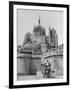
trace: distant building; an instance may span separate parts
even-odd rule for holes
[[[51,69],[55,71],[56,75],[63,75],[63,43],[62,45],[58,45],[58,36],[55,29],[54,28],[50,29],[52,28],[49,28],[49,34],[47,37],[45,28],[43,28],[40,24],[40,19],[39,17],[38,25],[36,26],[34,26],[33,32],[31,35],[30,33],[26,35],[29,37],[27,41],[27,37],[25,37],[24,43],[23,45],[18,47],[18,58],[17,56],[18,60],[18,74],[28,74],[26,75],[32,74],[36,75],[38,71],[43,71],[41,70],[42,64],[45,64],[47,61],[48,59],[51,64]]]
[[[56,32],[53,27],[52,30],[50,27],[49,29],[49,43],[51,47],[57,47],[58,45],[58,37]]]
[[[36,46],[36,49],[39,45],[39,49],[40,48],[42,52],[46,52],[46,45],[45,40],[46,36],[45,27],[44,29],[41,25],[40,27],[40,18],[39,21],[38,26],[34,27],[33,33],[32,37],[33,36],[32,40],[33,38],[32,42],[33,40],[34,50]],[[39,50],[38,48],[37,50]]]

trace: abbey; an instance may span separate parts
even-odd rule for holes
[[[46,31],[44,27],[42,27],[40,22],[40,18],[39,17],[38,24],[37,26],[34,26],[32,34],[31,33],[27,33],[25,37],[24,38],[23,45],[19,46],[18,45],[17,54],[18,52],[17,56],[18,54],[17,58],[18,62],[17,60],[18,64],[18,70],[17,74],[20,75],[37,75],[37,72],[41,72],[41,74],[44,69],[44,65],[48,63],[46,62],[49,61],[51,65],[51,72],[52,70],[51,76],[52,78],[54,74],[54,78],[55,77],[63,76],[63,44],[59,45],[58,44],[58,36],[56,30],[54,28],[50,28],[49,26],[49,33],[47,37],[46,32]]]

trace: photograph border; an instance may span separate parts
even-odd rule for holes
[[[12,88],[21,88],[32,87],[36,87],[51,86],[59,86],[62,85],[60,86],[65,85],[69,85],[69,5],[65,4],[56,4],[44,3],[40,3],[26,2],[22,2],[10,1],[9,4],[9,86],[10,90]],[[36,6],[51,7],[57,7],[66,8],[67,10],[67,49],[66,47],[67,51],[67,82],[55,83],[50,83],[46,84],[48,83],[40,84],[36,84],[22,85],[14,85],[13,74],[13,68],[14,70],[13,63],[13,56],[14,58],[13,53],[13,47],[14,49],[13,42],[14,38],[13,31],[14,33],[13,28],[13,5],[23,5]]]

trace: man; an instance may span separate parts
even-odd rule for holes
[[[48,77],[49,79],[51,70],[51,65],[49,61],[47,59],[47,63],[45,63],[45,68],[44,73],[44,77]]]

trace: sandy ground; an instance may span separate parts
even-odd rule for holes
[[[17,78],[19,80],[33,80],[37,79],[35,80],[42,79],[51,79],[62,78],[62,76],[57,76],[54,78],[43,78],[43,76],[42,75],[38,76],[40,75],[36,76],[38,75],[18,75]]]

